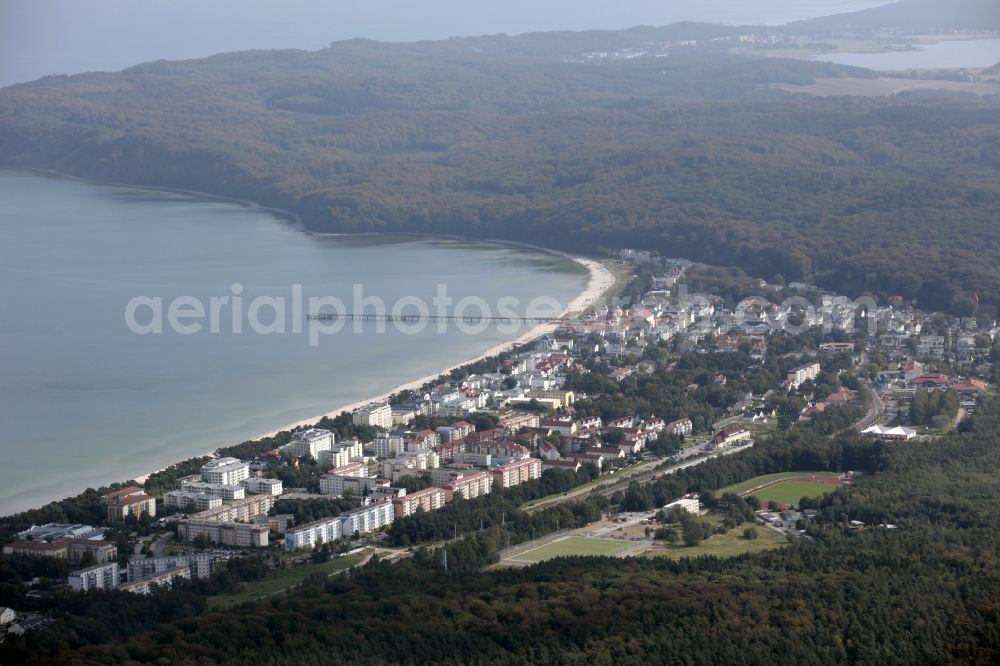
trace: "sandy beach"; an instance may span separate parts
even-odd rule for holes
[[[455,369],[504,352],[514,347],[550,334],[557,328],[557,324],[548,323],[538,325],[512,341],[494,346],[480,354],[423,377],[401,384],[382,394],[337,407],[323,414],[288,424],[278,429],[258,434],[250,439],[258,439],[273,436],[280,432],[314,424],[324,417],[334,418],[345,411],[351,411],[374,402],[384,402],[392,395],[402,391],[418,389],[425,384]],[[598,261],[540,248],[534,248],[571,259],[585,267],[591,273],[587,284],[583,291],[565,307],[560,316],[565,317],[581,312],[598,300],[614,284],[615,278],[605,266]]]
[[[260,433],[250,438],[250,441],[273,436],[280,432],[313,425],[324,417],[334,418],[344,412],[353,410],[374,402],[386,402],[391,395],[407,390],[415,390],[427,383],[449,373],[455,369],[504,352],[512,348],[540,338],[552,333],[559,325],[554,323],[546,323],[537,325],[514,340],[494,346],[477,355],[423,377],[401,384],[382,394],[365,398],[348,404],[340,405],[322,414],[285,425],[273,430]],[[576,316],[598,301],[615,284],[615,277],[601,262],[557,251],[530,245],[513,243],[570,259],[587,269],[589,273],[588,282],[583,291],[572,300],[561,312],[560,317]],[[134,478],[136,482],[143,483],[153,474],[166,468],[162,468]],[[211,457],[215,455],[215,451],[209,451],[200,455]]]

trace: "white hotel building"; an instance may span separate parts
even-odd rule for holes
[[[180,490],[217,496],[226,501],[232,501],[244,499],[246,494],[245,486],[202,482],[193,482],[181,485]]]
[[[308,456],[318,460],[320,452],[332,450],[334,444],[335,436],[333,432],[322,429],[312,428],[295,434],[290,442],[282,448],[298,457]]]
[[[205,493],[183,490],[176,490],[165,493],[163,497],[165,507],[185,509],[190,507],[198,511],[204,511],[217,508],[223,505],[222,497]]]
[[[250,494],[278,496],[283,493],[283,481],[276,479],[257,477],[250,477],[242,482],[243,486]]]
[[[392,408],[387,404],[371,404],[353,411],[353,423],[356,425],[361,425],[381,427],[388,430],[393,427]]]
[[[244,480],[248,478],[250,473],[249,464],[232,457],[224,457],[206,463],[201,469],[201,475],[204,482],[213,484],[230,485],[238,485]]]

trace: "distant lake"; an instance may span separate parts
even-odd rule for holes
[[[500,244],[417,237],[312,237],[277,216],[241,205],[155,191],[106,186],[20,173],[0,172],[0,413],[0,514],[24,509],[112,481],[120,481],[372,395],[462,361],[523,332],[505,334],[493,327],[478,335],[430,330],[408,336],[389,328],[385,334],[343,332],[321,338],[319,346],[309,347],[307,334],[275,334],[233,333],[230,318],[222,317],[219,333],[136,335],[125,324],[125,305],[135,296],[162,297],[164,305],[183,295],[206,303],[213,297],[233,296],[239,283],[245,311],[257,296],[292,298],[292,285],[300,284],[304,297],[333,295],[350,305],[356,285],[391,305],[407,295],[431,302],[441,282],[455,300],[476,295],[492,305],[505,295],[526,303],[538,295],[550,296],[564,305],[581,291],[589,276],[576,262],[548,254]],[[259,320],[274,319],[265,310]]]
[[[878,53],[840,53],[815,56],[814,60],[826,61],[844,65],[864,67],[880,71],[892,71],[916,69],[943,69],[988,67],[1000,62],[1000,39],[981,39],[979,40],[965,40],[945,41],[919,46],[919,50]]]

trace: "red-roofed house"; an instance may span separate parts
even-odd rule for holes
[[[120,522],[129,516],[140,516],[145,513],[152,517],[156,517],[156,503],[155,498],[146,494],[142,488],[133,486],[121,489],[105,495],[101,498],[107,506],[108,519],[114,523]]]
[[[945,388],[950,384],[949,379],[947,376],[939,374],[925,374],[914,378],[911,382],[911,384],[917,387],[930,388]]]
[[[850,404],[859,400],[858,394],[855,392],[843,387],[842,387],[837,391],[830,394],[825,401],[827,404],[836,405]]]
[[[980,380],[970,378],[954,385],[950,388],[959,393],[971,393],[976,394],[985,392],[986,388],[986,383]]]

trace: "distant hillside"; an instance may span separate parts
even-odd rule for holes
[[[688,25],[607,33],[565,33],[394,44],[354,40],[318,52],[282,51],[232,53],[193,61],[145,63],[122,72],[53,77],[0,90],[0,166],[47,168],[99,180],[200,190],[296,211],[312,229],[328,231],[409,231],[511,239],[579,252],[634,245],[712,263],[737,265],[758,276],[817,280],[840,290],[918,296],[924,305],[968,312],[974,291],[986,302],[1000,302],[1000,229],[996,223],[1000,190],[1000,99],[926,93],[888,98],[811,98],[765,90],[769,83],[808,84],[814,77],[875,76],[872,72],[822,63],[712,55],[682,49],[661,58],[628,53],[592,62],[563,62],[566,53],[585,53],[605,42],[635,43],[636,34],[658,39],[714,28]]]
[[[900,0],[895,3],[860,11],[790,23],[785,29],[796,34],[872,34],[888,29],[896,29],[909,34],[945,32],[956,30],[1000,30],[1000,4],[995,0]]]

